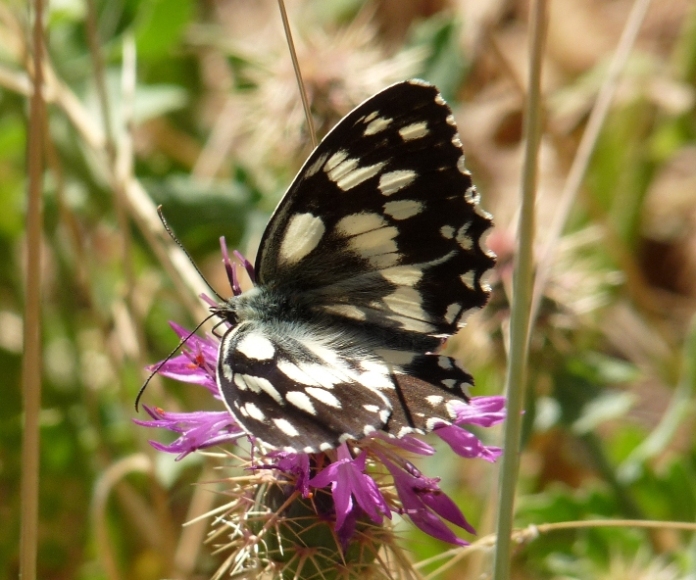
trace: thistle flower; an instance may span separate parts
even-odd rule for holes
[[[325,578],[328,570],[339,571],[350,568],[353,575],[360,566],[386,565],[375,556],[380,545],[393,544],[390,528],[384,524],[396,514],[407,517],[424,532],[443,541],[462,546],[467,544],[445,522],[471,533],[475,532],[455,503],[439,487],[439,478],[426,476],[415,467],[409,458],[436,454],[435,448],[411,434],[398,438],[378,431],[357,442],[343,443],[336,449],[310,454],[265,449],[240,427],[228,411],[199,411],[188,413],[173,413],[145,406],[151,420],[135,422],[142,426],[164,428],[177,433],[178,438],[170,444],[150,442],[156,449],[177,455],[177,460],[194,451],[221,444],[240,443],[244,452],[244,438],[249,438],[252,452],[246,459],[246,476],[234,479],[228,492],[234,497],[225,516],[217,518],[222,530],[231,530],[229,546],[235,553],[226,563],[233,573],[251,570],[271,572],[278,567],[293,570],[300,579],[320,572]],[[456,406],[453,424],[442,424],[433,430],[458,456],[495,461],[502,451],[498,448],[484,445],[479,438],[462,426],[488,427],[500,423],[504,417],[504,397],[474,397]],[[218,351],[218,338],[192,336],[186,342],[181,353],[151,368],[164,376],[206,388],[216,399],[222,399],[215,380]],[[234,294],[240,294],[236,271],[225,251],[224,261]],[[178,324],[169,323],[181,339],[190,334]],[[253,276],[251,265],[244,259],[246,270]]]

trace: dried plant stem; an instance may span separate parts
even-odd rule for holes
[[[132,150],[129,132],[132,128],[132,114],[136,80],[136,65],[134,41],[130,35],[126,35],[124,43],[122,74],[122,102],[120,120],[118,131],[114,130],[111,106],[107,89],[105,69],[100,47],[101,43],[98,36],[96,8],[93,0],[87,0],[86,26],[89,48],[94,70],[94,76],[101,110],[103,127],[106,138],[106,154],[110,169],[110,184],[113,190],[115,211],[120,235],[122,264],[126,284],[120,290],[124,295],[137,346],[128,350],[128,354],[135,358],[142,369],[146,366],[145,355],[145,338],[141,320],[135,307],[134,295],[138,287],[135,273],[132,266],[132,244],[128,206],[125,189],[128,182],[133,176]]]
[[[316,148],[318,144],[316,134],[308,98],[303,80],[292,37],[291,30],[285,7],[284,0],[278,0],[279,7],[289,50],[298,84],[306,118],[309,132],[313,147]]]
[[[512,540],[516,544],[528,543],[543,535],[557,531],[579,529],[598,528],[654,529],[696,532],[696,523],[668,521],[642,520],[603,520],[587,520],[558,522],[547,524],[532,525],[514,531],[511,536]],[[416,567],[421,568],[446,559],[444,564],[425,577],[425,580],[433,580],[474,553],[488,551],[496,545],[497,539],[496,534],[490,534],[465,547],[451,549],[419,562]]]
[[[611,61],[604,81],[591,112],[587,124],[560,197],[560,201],[549,230],[547,240],[538,260],[538,269],[535,281],[532,305],[531,324],[536,319],[544,290],[548,281],[558,243],[588,167],[591,156],[604,123],[616,90],[621,73],[624,69],[648,9],[651,0],[636,0],[628,17],[616,50]]]
[[[22,458],[20,566],[20,577],[26,580],[35,580],[37,572],[39,478],[39,456],[40,442],[39,419],[41,400],[41,337],[40,333],[41,299],[42,193],[43,169],[43,131],[45,108],[42,89],[43,79],[41,63],[43,59],[43,0],[34,0],[33,42],[33,64],[35,72],[30,107],[27,161],[28,169],[28,203],[26,229],[26,272],[24,332],[24,345],[22,367],[22,383],[24,402],[24,416]]]
[[[208,522],[201,519],[201,516],[208,517],[218,497],[213,489],[206,484],[213,474],[210,468],[206,467],[199,477],[190,502],[185,520],[187,524],[183,527],[174,556],[174,562],[176,570],[185,577],[192,576],[208,529]]]
[[[137,472],[152,474],[152,462],[145,454],[136,454],[123,459],[113,464],[106,469],[96,483],[92,500],[91,513],[95,531],[97,548],[100,554],[99,562],[108,580],[120,580],[121,576],[118,568],[116,555],[114,554],[109,536],[106,513],[107,503],[113,489],[130,473]]]
[[[529,81],[524,124],[525,154],[522,178],[522,192],[518,243],[513,284],[513,297],[511,317],[509,356],[506,380],[507,412],[504,437],[504,452],[501,469],[497,525],[498,540],[494,562],[494,580],[506,580],[509,576],[510,568],[511,538],[518,467],[523,404],[526,381],[528,342],[531,298],[533,279],[533,250],[535,223],[534,211],[536,198],[537,164],[541,127],[541,66],[546,36],[547,8],[546,0],[536,0],[531,9]]]

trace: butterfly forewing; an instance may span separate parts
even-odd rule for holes
[[[387,326],[440,335],[454,334],[465,311],[485,305],[488,293],[481,283],[481,275],[493,265],[493,259],[479,247],[481,236],[491,225],[490,219],[477,207],[477,194],[467,170],[453,116],[434,86],[411,81],[391,86],[353,110],[326,137],[309,158],[278,207],[265,232],[256,262],[260,282],[311,295],[318,309]]]
[[[482,237],[491,224],[489,216],[478,207],[478,196],[467,171],[453,115],[435,87],[419,81],[407,81],[387,88],[354,109],[324,139],[308,159],[274,213],[263,236],[256,261],[257,287],[219,307],[219,312],[235,325],[224,337],[219,351],[218,382],[228,408],[251,435],[272,447],[308,451],[325,450],[349,439],[359,439],[379,428],[398,437],[412,431],[426,432],[455,418],[451,402],[465,400],[471,377],[451,359],[434,353],[445,338],[457,332],[467,311],[484,306],[489,292],[480,279],[495,261],[481,246]]]

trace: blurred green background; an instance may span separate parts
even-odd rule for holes
[[[153,452],[146,439],[159,436],[132,424],[134,396],[146,376],[143,367],[160,359],[177,344],[167,320],[193,326],[206,312],[195,294],[204,287],[176,257],[153,209],[159,203],[176,233],[216,289],[229,293],[218,250],[219,235],[252,259],[269,214],[311,148],[275,2],[245,0],[55,0],[47,3],[45,43],[47,51],[42,295],[43,394],[42,398],[39,578],[102,579],[208,578],[223,559],[205,541],[207,523],[182,529],[182,523],[216,505],[215,485],[193,485],[221,477],[202,456],[178,462]],[[550,224],[592,106],[633,3],[628,0],[556,0],[551,3],[544,73],[544,132],[540,163],[538,241],[554,250],[533,336],[517,516],[518,526],[600,518],[696,521],[696,460],[694,398],[696,377],[696,94],[696,11],[691,1],[652,2],[562,236],[549,238]],[[287,3],[317,129],[322,135],[355,104],[392,82],[417,76],[437,84],[454,109],[470,167],[496,226],[487,243],[499,255],[491,302],[448,347],[477,378],[477,394],[500,394],[504,382],[505,351],[522,151],[521,134],[526,75],[528,3],[474,0],[293,2]],[[0,418],[0,579],[18,577],[22,406],[20,376],[24,298],[27,116],[30,72],[29,15],[23,2],[7,1],[0,6],[0,366],[4,387]],[[545,534],[518,548],[513,567],[515,578],[693,578],[696,573],[696,541],[686,531],[590,528]],[[435,475],[482,535],[493,531],[496,468],[448,459],[422,468]],[[211,409],[214,405],[204,391],[154,380],[144,399],[170,410]],[[423,560],[449,547],[401,525],[414,560]],[[488,565],[488,555],[476,554],[442,576],[476,578]]]

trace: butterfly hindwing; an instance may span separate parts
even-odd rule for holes
[[[385,391],[394,389],[386,371],[374,364],[370,366],[342,358],[320,341],[321,329],[284,328],[281,335],[275,336],[270,328],[247,322],[228,331],[221,344],[217,378],[223,397],[232,413],[244,429],[269,447],[314,452],[335,447],[342,441],[361,438],[385,424],[391,411]]]
[[[473,378],[460,364],[456,359],[436,353],[426,354],[398,352],[384,354],[387,361],[394,356],[403,360],[402,365],[392,367],[396,370],[392,376],[396,388],[385,392],[391,402],[392,410],[388,423],[382,430],[398,437],[413,432],[425,433],[431,431],[438,426],[450,424],[456,416],[456,404],[468,400],[468,392],[473,383]],[[411,360],[403,361],[404,357]]]

